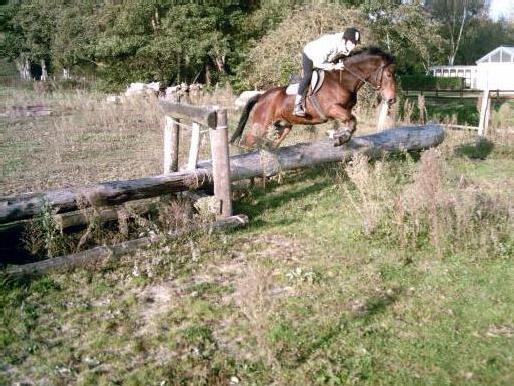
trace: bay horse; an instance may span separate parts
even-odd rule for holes
[[[287,95],[285,86],[271,88],[264,93],[250,98],[244,108],[236,130],[230,140],[231,144],[242,136],[243,131],[250,114],[253,108],[252,124],[250,131],[241,143],[243,147],[251,148],[264,139],[268,130],[273,127],[279,134],[278,138],[273,142],[273,147],[278,147],[295,124],[306,125],[317,125],[331,120],[335,120],[349,127],[338,132],[334,137],[336,139],[335,146],[339,146],[350,140],[357,127],[357,119],[351,112],[357,101],[357,91],[366,83],[370,84],[376,91],[380,91],[382,97],[389,105],[394,103],[396,98],[395,60],[393,56],[376,47],[368,47],[351,54],[343,59],[344,69],[338,70],[326,71],[323,84],[315,96],[318,102],[315,106],[310,96],[306,97],[306,117],[300,117],[293,115],[294,95]]]

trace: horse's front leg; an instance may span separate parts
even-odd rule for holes
[[[349,141],[356,130],[357,126],[357,121],[355,116],[351,114],[351,110],[346,109],[339,105],[333,105],[327,111],[330,117],[331,117],[342,123],[347,127],[335,132],[332,136],[336,141],[334,146],[339,146]]]
[[[289,133],[291,131],[292,127],[293,126],[286,125],[284,126],[278,126],[276,127],[279,134],[278,138],[276,139],[275,140],[273,144],[274,148],[278,148],[281,143]]]

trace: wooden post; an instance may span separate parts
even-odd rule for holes
[[[221,203],[221,213],[218,214],[218,218],[225,218],[232,215],[231,189],[230,176],[230,166],[228,140],[227,113],[226,109],[217,109],[217,119],[216,128],[210,130],[212,162],[214,185],[214,193],[216,197]]]
[[[382,131],[387,128],[387,120],[388,116],[389,108],[388,104],[384,101],[383,100],[380,107],[378,120],[377,125],[377,131]]]
[[[200,126],[197,122],[192,122],[192,128],[190,148],[188,162],[187,166],[187,170],[192,170],[196,169],[196,163],[197,165],[201,137],[200,130]]]
[[[486,133],[489,119],[489,113],[490,115],[489,108],[490,102],[489,93],[490,95],[489,89],[485,89],[483,92],[482,97],[481,109],[480,114],[480,120],[478,130],[478,135],[483,137]]]
[[[163,174],[167,174],[171,172],[175,172],[178,171],[179,137],[179,128],[178,121],[171,117],[166,115],[165,120],[164,143],[164,161]]]
[[[41,63],[42,72],[40,80],[43,81],[43,82],[48,80],[48,74],[45,60],[43,59],[42,58]]]

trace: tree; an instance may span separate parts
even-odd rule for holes
[[[96,0],[84,0],[73,6],[62,7],[56,15],[55,24],[55,32],[51,41],[51,57],[53,65],[56,69],[70,69],[75,66],[84,68],[88,66],[95,65],[95,49],[101,24],[101,10],[96,7]]]
[[[361,8],[368,17],[370,28],[379,46],[384,47],[397,57],[397,68],[400,73],[426,72],[432,64],[440,59],[443,53],[443,40],[438,31],[439,26],[428,14],[419,1],[413,1],[408,4],[402,4],[398,1],[377,0],[368,2]]]
[[[447,52],[449,65],[454,65],[460,46],[463,35],[467,27],[473,19],[481,15],[485,10],[486,0],[426,0],[426,6],[431,12],[434,18],[441,23],[441,33],[443,37],[447,39]]]
[[[325,33],[339,32],[348,26],[358,26],[369,43],[369,35],[364,14],[358,10],[336,5],[315,5],[313,6],[303,6],[295,9],[272,31],[255,43],[246,56],[246,60],[241,64],[238,70],[238,88],[267,88],[274,85],[286,84],[293,73],[299,73],[301,68],[300,63],[303,46],[311,40]]]
[[[480,17],[471,21],[467,29],[463,35],[463,40],[467,43],[461,47],[457,56],[457,61],[462,64],[473,65],[480,58],[500,45],[514,45],[514,24],[510,24],[504,20],[494,21],[486,17]]]

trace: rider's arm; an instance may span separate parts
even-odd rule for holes
[[[328,71],[334,70],[335,66],[333,63],[327,62],[319,62],[317,63],[313,61],[313,66],[316,68],[322,69]]]

